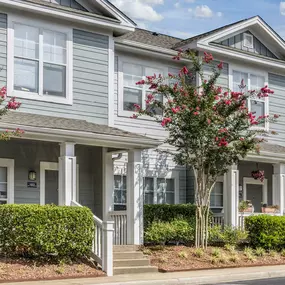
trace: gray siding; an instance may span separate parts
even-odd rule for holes
[[[275,131],[279,134],[271,137],[272,140],[276,140],[280,141],[277,143],[285,145],[284,144],[285,136],[285,118],[284,114],[285,106],[285,76],[269,73],[268,79],[269,83],[269,87],[274,90],[274,94],[270,94],[269,101],[269,113],[272,114],[277,114],[281,115],[278,119],[276,123],[271,123],[270,126],[270,130]]]
[[[225,40],[221,42],[218,42],[219,44],[230,47],[245,51],[250,52],[268,57],[277,59],[277,57],[262,43],[253,35],[253,48],[248,48],[243,45],[243,33],[239,33],[241,34],[236,35]],[[252,35],[252,33],[248,31],[245,32]]]
[[[69,118],[79,119],[83,119],[100,124],[108,125],[108,44],[109,46],[108,36],[93,33],[80,30],[73,30],[73,105],[68,105],[49,102],[38,101],[20,98],[19,101],[22,102],[21,111],[26,112],[45,115],[50,115]],[[0,13],[0,87],[7,84],[7,21],[7,15]]]
[[[229,67],[228,63],[224,62],[223,65],[223,69],[221,70],[221,74],[217,81],[217,83],[216,85],[220,86],[223,88],[229,88]],[[214,60],[209,64],[205,64],[204,67],[204,75],[206,79],[209,79],[213,72],[213,68],[217,68],[215,67],[221,62]]]

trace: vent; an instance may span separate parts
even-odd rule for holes
[[[253,36],[251,34],[245,33],[243,35],[243,43],[244,47],[251,48],[253,48]]]

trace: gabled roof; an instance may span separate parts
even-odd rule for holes
[[[181,42],[183,40],[180,38],[174,37],[167,35],[142,29],[136,28],[134,32],[131,32],[119,37],[116,38],[119,40],[128,40],[144,44],[148,44],[148,45],[166,48],[171,49],[177,44]]]
[[[248,18],[232,23],[231,23],[227,25],[217,28],[201,34],[199,34],[193,37],[191,37],[187,39],[183,40],[176,44],[171,48],[176,49],[177,49],[188,44],[193,42],[204,38],[217,32],[223,31],[224,30],[230,27],[241,23],[254,18],[255,16],[253,17]]]

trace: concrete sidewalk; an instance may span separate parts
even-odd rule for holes
[[[0,284],[15,285],[88,285],[98,284],[111,285],[162,285],[189,284],[193,285],[204,284],[212,284],[224,282],[240,281],[249,280],[271,278],[285,277],[285,265],[279,266],[254,267],[242,268],[238,268],[206,270],[174,273],[159,273],[143,274],[121,275],[110,277],[102,277],[87,279],[73,279],[54,281],[42,281],[14,283],[2,283]]]

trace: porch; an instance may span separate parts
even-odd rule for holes
[[[129,162],[128,161],[127,211],[124,215],[125,223],[129,228],[124,227],[125,235],[121,235],[125,240],[118,244],[141,245],[143,237],[143,201],[141,169],[141,150],[148,147],[152,148],[158,145],[157,141],[141,136],[105,126],[98,125],[79,120],[67,119],[21,113],[16,112],[0,121],[0,129],[14,128],[22,128],[26,133],[20,138],[16,138],[9,141],[0,141],[0,203],[35,204],[49,204],[73,206],[88,206],[94,214],[94,221],[96,228],[93,247],[93,257],[102,267],[109,276],[113,275],[113,247],[114,237],[113,196],[114,185],[113,163],[119,152],[128,152]],[[115,225],[119,224],[115,221]]]

